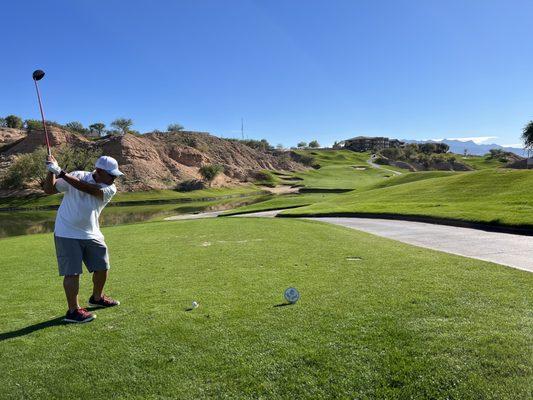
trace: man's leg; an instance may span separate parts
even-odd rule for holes
[[[79,286],[79,275],[64,275],[63,285],[67,300],[69,311],[72,312],[79,308],[78,298]]]
[[[108,270],[103,270],[99,271],[95,271],[92,278],[93,284],[93,299],[98,302],[101,298],[103,293],[103,289],[108,275]]]

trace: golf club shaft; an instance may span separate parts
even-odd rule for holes
[[[45,134],[45,140],[47,148],[47,153],[50,157],[51,153],[51,150],[49,140],[45,118],[43,110],[42,105],[39,88],[38,87],[37,80],[34,79],[34,81],[37,93],[40,111],[42,119],[43,126]]]

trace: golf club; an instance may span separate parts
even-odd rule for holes
[[[45,74],[44,71],[40,70],[35,70],[32,75],[32,77],[34,81],[37,93],[40,111],[42,119],[43,126],[45,134],[45,141],[47,148],[47,153],[50,157],[51,153],[51,150],[49,140],[46,123],[41,100],[40,93],[37,82],[43,78]]]

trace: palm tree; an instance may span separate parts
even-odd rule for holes
[[[532,151],[533,145],[533,120],[528,122],[523,129],[522,134],[522,139],[524,143],[524,147],[528,150],[528,159],[529,159],[531,149]]]

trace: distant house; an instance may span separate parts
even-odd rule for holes
[[[350,150],[358,152],[373,151],[377,151],[385,148],[396,147],[403,147],[405,143],[396,139],[390,139],[386,137],[369,137],[359,136],[344,141],[344,148]]]

